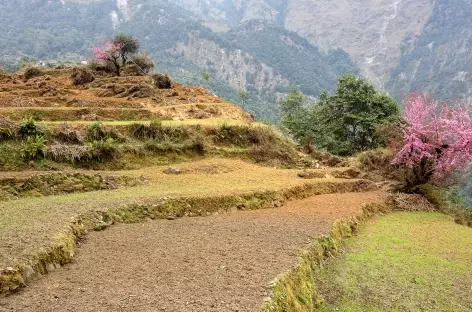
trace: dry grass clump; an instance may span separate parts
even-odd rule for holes
[[[107,138],[102,140],[92,142],[90,145],[90,150],[92,158],[98,161],[110,161],[115,160],[119,157],[121,153],[119,149],[116,145],[114,140],[111,138]]]
[[[153,140],[163,142],[161,141],[181,142],[188,139],[190,136],[188,129],[184,127],[164,126],[161,121],[157,120],[152,122],[148,125],[139,123],[134,123],[129,126],[129,130],[132,136],[137,139],[144,140],[152,139]]]
[[[330,153],[317,150],[314,146],[310,145],[306,146],[305,146],[303,151],[322,164],[330,167],[343,166],[345,162],[343,158],[330,154]]]
[[[390,196],[389,200],[393,207],[399,210],[404,211],[413,211],[432,212],[436,210],[433,204],[430,202],[423,196],[419,194],[396,193]]]
[[[75,145],[58,144],[54,144],[48,146],[45,152],[45,158],[58,162],[65,162],[73,164],[78,163],[84,163],[90,161],[92,157],[89,146]]]
[[[94,81],[95,77],[92,72],[84,68],[74,68],[73,67],[72,72],[70,77],[73,85],[83,85]]]
[[[67,123],[63,123],[55,130],[53,134],[54,138],[63,143],[72,144],[83,144],[84,142],[84,138],[80,132],[72,127],[68,124]]]

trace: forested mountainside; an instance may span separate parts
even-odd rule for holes
[[[297,34],[264,22],[254,21],[241,25],[227,33],[217,33],[206,27],[192,12],[170,2],[162,0],[145,0],[127,1],[123,0],[81,1],[14,0],[0,5],[0,17],[5,23],[0,24],[0,40],[2,64],[12,70],[22,55],[37,60],[84,60],[90,57],[92,47],[115,33],[122,32],[135,36],[141,43],[143,50],[149,51],[156,62],[158,71],[168,72],[173,78],[187,84],[208,84],[213,92],[241,105],[237,92],[244,89],[250,95],[245,108],[260,118],[273,120],[278,117],[277,99],[294,86],[300,88],[309,95],[316,96],[324,89],[332,90],[339,74],[357,71],[347,54],[340,50],[324,54]],[[211,74],[207,83],[201,75],[204,70]]]
[[[338,48],[345,50],[361,70],[362,74],[369,78],[372,82],[393,94],[400,101],[405,92],[427,89],[442,98],[451,99],[471,98],[471,71],[470,66],[472,34],[471,20],[472,0],[341,0],[337,1],[325,0],[286,0],[180,0],[201,19],[206,21],[217,30],[233,27],[252,19],[262,19],[295,32],[325,52]]]

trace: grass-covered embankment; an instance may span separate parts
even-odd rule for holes
[[[370,220],[360,231],[358,236],[348,240],[344,254],[329,265],[326,270],[321,271],[317,281],[320,293],[327,302],[319,310],[324,311],[472,311],[472,229],[454,223],[450,217],[437,213],[419,213],[397,212]]]

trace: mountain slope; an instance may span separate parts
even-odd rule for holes
[[[202,77],[202,71],[208,71],[211,75],[209,86],[214,92],[234,102],[239,102],[238,90],[248,90],[250,98],[246,108],[257,116],[272,120],[278,117],[277,100],[292,86],[298,85],[309,95],[316,96],[324,89],[332,89],[338,74],[356,70],[348,56],[340,50],[326,56],[300,37],[277,26],[257,22],[250,22],[227,33],[217,33],[204,26],[194,13],[165,0],[46,1],[14,0],[14,2],[0,4],[0,16],[10,23],[0,25],[0,43],[10,47],[2,51],[3,63],[16,63],[19,56],[24,55],[40,59],[84,60],[89,57],[91,48],[116,32],[124,32],[135,36],[141,43],[143,50],[149,51],[157,63],[157,70],[169,72],[176,80],[189,84],[207,84]],[[13,44],[15,38],[21,39]]]
[[[444,0],[436,2],[433,12],[420,37],[410,45],[405,43],[402,56],[399,64],[393,72],[389,84],[389,88],[396,96],[400,96],[405,91],[427,90],[444,99],[456,100],[461,99],[470,99],[472,95],[472,52],[472,7],[471,2],[466,0]]]
[[[325,52],[338,48],[345,50],[356,63],[362,73],[378,86],[388,91],[401,100],[404,92],[415,90],[427,90],[442,98],[455,99],[470,98],[472,81],[470,67],[470,47],[471,35],[470,12],[472,5],[471,0],[328,0],[289,0],[285,1],[271,0],[181,0],[198,18],[212,23],[219,29],[224,29],[223,25],[234,27],[252,19],[261,19],[295,32]],[[198,9],[206,7],[204,12]]]

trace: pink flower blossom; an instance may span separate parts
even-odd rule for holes
[[[432,171],[432,178],[438,181],[444,180],[450,178],[452,174],[462,171],[472,162],[472,130],[471,107],[462,105],[451,106],[446,103],[438,103],[434,101],[426,95],[417,93],[410,96],[406,102],[405,112],[404,117],[407,125],[403,130],[403,146],[394,159],[393,162],[397,164],[402,164],[412,168],[422,163],[428,163]]]
[[[95,59],[99,61],[109,61],[118,56],[117,54],[120,52],[124,45],[121,43],[108,42],[102,46],[96,47],[93,50]]]

